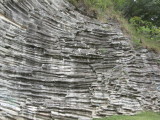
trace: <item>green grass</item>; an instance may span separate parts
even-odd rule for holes
[[[160,113],[146,112],[144,112],[133,116],[129,116],[119,115],[106,118],[98,119],[93,119],[96,120],[160,120]]]
[[[160,42],[159,40],[157,41],[146,37],[142,34],[137,32],[134,27],[130,24],[129,24],[128,20],[125,19],[122,14],[121,11],[116,10],[116,7],[121,4],[123,4],[123,0],[74,0],[69,0],[71,3],[77,7],[79,3],[83,3],[87,9],[87,11],[95,11],[97,14],[97,19],[102,22],[106,23],[109,22],[106,18],[106,16],[108,16],[113,20],[117,21],[121,26],[121,28],[124,34],[132,40],[135,47],[135,48],[139,48],[142,47],[147,48],[153,50],[157,52],[160,52]],[[116,2],[114,3],[113,1],[114,1]]]
[[[84,4],[87,10],[86,12],[89,11],[95,11],[97,14],[98,19],[101,20],[103,19],[105,14],[106,14],[107,11],[109,11],[113,10],[112,6],[113,8],[113,2],[110,0],[69,0],[69,2],[70,2],[77,7],[80,7],[77,5],[82,4]]]

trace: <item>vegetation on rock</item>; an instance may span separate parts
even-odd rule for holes
[[[68,0],[72,3],[79,9],[81,6],[79,5],[82,5],[88,16],[95,17],[100,20],[104,22],[107,22],[108,15],[110,19],[115,20],[120,24],[123,31],[126,35],[130,36],[134,43],[136,48],[142,46],[160,53],[160,4],[159,0]]]

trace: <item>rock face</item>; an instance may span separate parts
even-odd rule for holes
[[[159,56],[144,49],[137,51],[133,50],[130,40],[123,35],[120,29],[114,29],[114,24],[103,24],[86,16],[85,16],[74,10],[74,7],[65,0],[0,0],[0,120],[89,120],[96,117],[100,117],[118,114],[133,114],[139,111],[146,110],[160,111],[160,71]]]

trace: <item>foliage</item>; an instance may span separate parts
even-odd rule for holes
[[[144,36],[145,37],[145,41],[143,40],[140,41],[145,43],[143,44],[147,44],[146,46],[149,48],[156,49],[154,50],[159,50],[160,48],[160,27],[158,27],[152,24],[154,23],[150,22],[142,20],[142,18],[140,17],[135,16],[137,17],[132,17],[130,20],[130,22],[135,28],[137,32],[137,34],[140,34]]]
[[[160,113],[146,112],[142,113],[132,116],[129,116],[119,115],[106,118],[98,119],[93,119],[96,120],[159,120],[160,117]]]
[[[129,18],[129,19],[135,16],[141,17],[142,19],[143,20],[151,22],[155,25],[158,26],[160,26],[160,0],[126,0],[125,4],[123,8],[123,9],[125,16]]]
[[[128,0],[113,0],[114,5],[115,9],[122,11],[126,5],[127,1]]]
[[[145,21],[140,18],[142,17],[134,17],[130,19],[130,23],[136,28],[137,32],[142,33],[148,35],[149,35],[150,38],[153,38],[159,35],[160,33],[160,27],[158,27],[152,24],[152,22]]]

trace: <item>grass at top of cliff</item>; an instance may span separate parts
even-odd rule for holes
[[[94,119],[95,120],[160,120],[160,113],[148,112],[145,112],[132,116],[119,115],[106,118]]]
[[[121,25],[121,29],[126,36],[130,38],[133,42],[133,44],[137,49],[141,47],[143,47],[152,50],[156,52],[160,52],[160,42],[159,40],[155,40],[145,37],[144,34],[138,33],[135,28],[134,28],[132,24],[129,23],[127,19],[124,18],[121,12],[121,11],[116,10],[115,7],[118,4],[123,4],[121,3],[114,3],[113,0],[69,0],[72,4],[76,6],[77,9],[80,9],[82,7],[86,9],[82,9],[90,16],[92,13],[96,13],[96,17],[96,18],[102,22],[106,23],[109,22],[111,22],[106,19],[108,18],[117,22]]]

